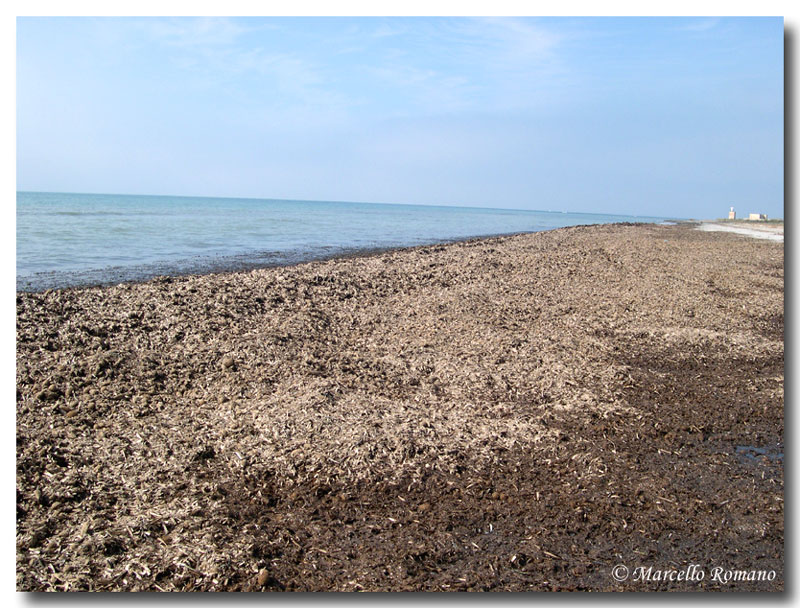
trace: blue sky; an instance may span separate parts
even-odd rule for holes
[[[335,18],[18,18],[17,23],[17,189],[26,190],[192,195],[459,205],[689,217],[722,217],[732,205],[741,213],[758,212],[783,217],[783,20],[779,18]]]

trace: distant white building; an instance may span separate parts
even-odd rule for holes
[[[731,220],[735,220],[736,218],[736,211],[735,213],[734,207],[730,207],[729,218]]]
[[[766,221],[768,218],[766,214],[752,213],[750,213],[748,219],[752,221]]]

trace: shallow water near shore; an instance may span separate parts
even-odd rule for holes
[[[664,218],[483,208],[261,199],[17,192],[17,291],[28,291],[142,280],[161,275],[200,274],[211,272],[284,265],[372,250],[446,242],[474,237],[539,231],[573,225],[621,222],[661,222]]]

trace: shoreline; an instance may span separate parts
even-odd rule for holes
[[[272,268],[289,268],[309,263],[374,256],[395,251],[412,250],[420,248],[514,236],[525,234],[533,234],[538,231],[482,235],[460,239],[450,239],[414,245],[361,248],[345,248],[329,254],[310,255],[306,257],[302,255],[296,260],[263,264],[255,263],[250,264],[244,261],[236,262],[219,262],[207,271],[196,272],[190,271],[159,274],[153,274],[147,270],[141,271],[144,278],[124,280],[111,280],[39,289],[25,290],[17,289],[17,293],[41,293],[54,290],[62,290],[104,288],[122,284],[131,285],[146,283],[151,280],[167,278],[198,277],[213,275],[227,275]],[[135,273],[137,268],[148,268],[153,265],[125,267],[116,266],[85,271],[50,272],[36,273],[50,275],[70,275],[88,273],[100,273],[125,270]],[[225,256],[221,257],[232,259],[258,256],[257,251],[247,254]]]
[[[691,225],[602,224],[410,248],[246,272],[170,277],[140,283],[17,294],[17,590],[488,591],[562,590],[627,591],[780,590],[784,589],[783,429],[784,390],[784,248],[775,243],[696,229]],[[623,554],[627,567],[668,568],[671,563],[776,572],[770,581],[621,581],[611,575]]]
[[[16,289],[16,293],[41,293],[52,290],[105,288],[120,284],[140,284],[159,278],[168,277],[172,278],[221,274],[232,274],[262,269],[292,267],[308,263],[373,256],[394,251],[412,250],[420,248],[516,236],[564,229],[560,227],[540,230],[479,235],[461,238],[445,239],[415,245],[357,248],[344,248],[328,254],[300,254],[294,259],[290,259],[285,262],[263,263],[245,261],[249,258],[258,257],[264,254],[256,252],[220,257],[232,261],[206,262],[197,262],[196,265],[205,266],[208,270],[197,271],[191,270],[169,272],[170,267],[190,266],[191,259],[129,267],[117,266],[81,271],[45,271],[26,277],[16,277],[17,286],[22,282],[32,283],[49,281],[49,287],[41,287],[29,289]],[[77,275],[114,274],[121,276],[138,274],[138,278],[111,278],[104,280],[87,280],[79,283],[58,285],[70,280],[61,277],[73,277]],[[154,270],[154,266],[163,266],[168,272],[159,272]],[[610,225],[636,225],[632,222],[618,222]],[[579,224],[575,226],[591,226],[604,224]],[[286,253],[290,257],[294,254]]]

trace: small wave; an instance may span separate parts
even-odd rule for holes
[[[151,213],[142,213],[138,211],[136,213],[116,211],[53,211],[48,213],[48,215],[59,216],[72,216],[81,217],[104,216],[132,216],[141,217],[145,215],[154,215]]]

